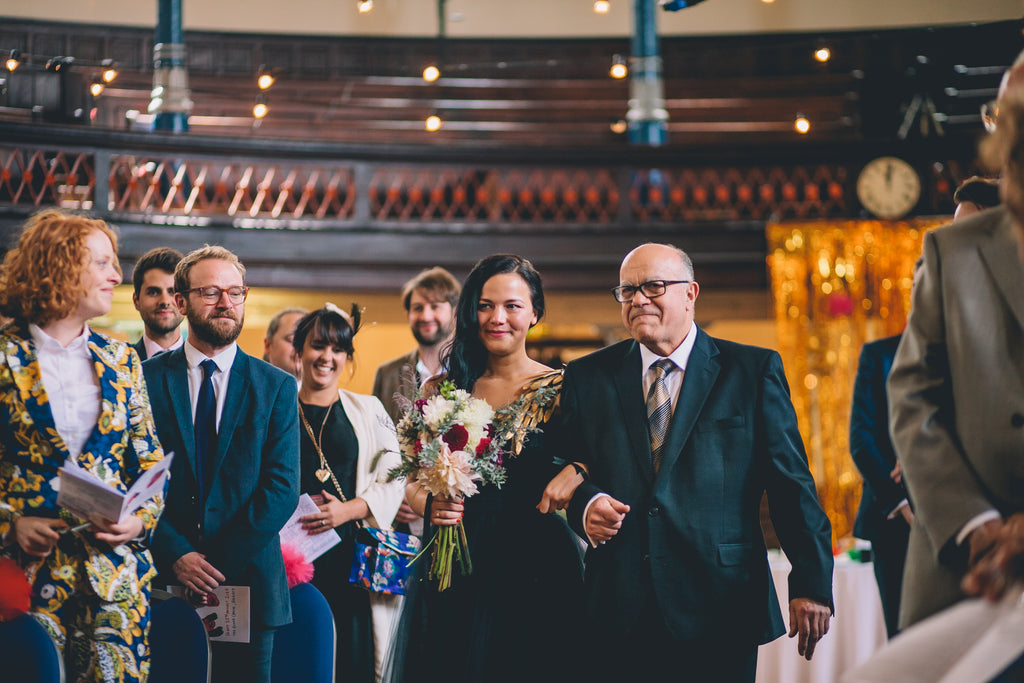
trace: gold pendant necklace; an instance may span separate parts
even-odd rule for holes
[[[330,469],[328,468],[322,448],[322,435],[330,414],[334,404],[333,401],[328,407],[319,431],[319,436],[315,437],[300,403],[300,414],[304,426],[312,442],[320,460],[320,468],[313,473],[321,483],[325,483],[331,475]]]

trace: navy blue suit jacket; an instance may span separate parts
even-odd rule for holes
[[[786,632],[770,571],[758,513],[762,495],[766,490],[776,532],[794,568],[789,578],[790,598],[807,597],[832,606],[831,525],[821,508],[808,467],[780,357],[774,351],[713,339],[699,329],[669,430],[661,467],[656,475],[652,469],[639,346],[630,339],[571,362],[566,369],[562,405],[569,441],[564,447],[567,459],[587,463],[591,477],[576,489],[567,514],[570,522],[582,536],[582,515],[588,501],[601,490],[632,507],[616,537],[587,552],[585,583],[588,618],[596,627],[626,632],[638,621],[646,594],[652,587],[669,631],[680,640],[728,638],[730,642],[760,644]]]
[[[194,430],[184,349],[180,348],[145,361],[143,368],[151,399],[157,431],[166,452],[175,452],[165,510],[154,535],[152,549],[163,581],[176,582],[172,567],[177,558],[196,550],[226,576],[225,585],[250,585],[252,615],[256,628],[269,628],[291,623],[290,601],[278,533],[297,506],[299,491],[299,449],[297,384],[292,376],[239,350],[231,368],[205,505],[198,498]]]
[[[861,500],[855,521],[854,534],[861,539],[873,540],[886,522],[889,514],[907,495],[905,487],[892,481],[890,474],[897,461],[889,432],[888,405],[886,382],[901,336],[896,335],[864,344],[860,355],[854,388],[850,426],[850,443],[851,455],[864,480]]]
[[[135,349],[141,361],[145,361],[148,357],[144,340],[141,336],[138,341],[130,345],[134,349]]]

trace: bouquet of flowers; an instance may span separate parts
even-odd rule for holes
[[[406,477],[421,484],[434,496],[455,500],[467,498],[479,492],[478,486],[493,484],[500,487],[506,478],[500,441],[495,438],[494,411],[486,401],[471,396],[448,381],[443,381],[436,396],[417,399],[396,426],[402,463],[388,473],[391,479]],[[432,548],[432,561],[428,577],[438,580],[438,588],[441,592],[451,586],[453,568],[456,562],[462,574],[472,573],[472,564],[461,519],[456,526],[442,526],[426,545],[420,554]]]

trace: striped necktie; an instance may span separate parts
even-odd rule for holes
[[[672,402],[668,390],[666,379],[668,375],[676,366],[671,360],[664,358],[655,362],[648,371],[654,374],[654,379],[649,389],[646,402],[653,468],[656,474],[659,469],[672,413]]]

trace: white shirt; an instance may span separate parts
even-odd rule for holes
[[[29,324],[29,331],[35,347],[44,386],[56,429],[66,445],[71,459],[77,458],[97,424],[100,412],[100,387],[93,356],[88,346],[90,330],[86,325],[82,334],[74,339],[65,347],[34,324]]]
[[[237,344],[233,343],[212,358],[217,367],[211,378],[215,395],[217,408],[216,413],[216,423],[218,431],[224,406],[231,367],[237,352]],[[204,373],[200,364],[208,357],[189,343],[185,343],[183,348],[186,358],[190,400],[194,423],[198,399],[198,393],[202,383]]]
[[[176,342],[166,349],[148,337],[147,333],[143,333],[142,339],[147,356],[147,359],[152,358],[161,352],[174,350],[182,346],[184,342],[184,338],[180,336]]]
[[[671,360],[676,367],[665,379],[666,387],[669,394],[674,412],[683,380],[683,372],[686,367],[695,342],[697,325],[693,323],[689,332],[680,344],[667,358]],[[646,400],[655,376],[650,371],[652,364],[663,358],[640,343],[643,397]]]

